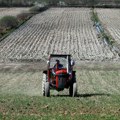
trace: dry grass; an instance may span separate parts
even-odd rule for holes
[[[29,65],[31,64],[26,65],[18,64],[20,65],[15,64],[17,65],[9,66],[5,65],[1,66],[0,73],[0,93],[20,94],[23,94],[33,96],[41,96],[41,90],[42,74],[42,70],[45,69],[44,64],[43,67],[39,64]],[[119,82],[120,74],[120,70],[118,66],[114,67],[111,66],[107,68],[103,68],[101,63],[101,66],[99,67],[94,65],[84,66],[82,69],[82,64],[79,70],[79,67],[75,68],[77,77],[78,89],[78,94],[119,94],[120,88],[120,80]],[[68,94],[67,89],[64,93],[64,90],[61,94]],[[39,67],[40,65],[41,67],[41,68]],[[53,91],[52,94],[54,93]],[[118,65],[119,67],[119,64]]]

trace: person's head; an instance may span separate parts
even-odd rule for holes
[[[61,62],[57,59],[56,62],[58,64]]]

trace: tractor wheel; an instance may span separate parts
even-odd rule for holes
[[[43,74],[42,87],[42,95],[45,96],[45,85],[47,77],[46,74]]]
[[[69,90],[69,94],[71,97],[75,97],[77,94],[77,89],[76,76],[74,72],[73,78],[70,85]]]
[[[50,87],[49,82],[45,82],[45,96],[48,97],[50,96]]]
[[[69,90],[69,94],[71,97],[75,97],[77,94],[77,86],[76,82],[72,83],[71,84]]]
[[[77,86],[76,82],[74,83],[73,84],[73,92],[72,96],[75,97],[77,94]]]
[[[69,88],[69,94],[72,98],[73,92],[73,85],[71,84]]]

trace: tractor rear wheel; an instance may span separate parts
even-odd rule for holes
[[[69,90],[69,94],[71,97],[75,97],[77,94],[77,86],[76,82],[72,83],[71,84]]]
[[[73,83],[73,92],[72,96],[75,97],[77,94],[77,83],[75,83],[77,82]]]
[[[50,86],[49,82],[45,82],[45,96],[48,97],[50,96]]]
[[[75,97],[77,94],[77,89],[76,76],[74,72],[73,77],[73,78],[70,85],[69,90],[69,94],[71,97]]]

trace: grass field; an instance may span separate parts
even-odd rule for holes
[[[42,72],[41,70],[33,71],[35,70],[26,71],[28,70],[24,71],[24,72],[17,68],[18,70],[14,69],[12,70],[0,71],[0,119],[7,120],[36,120],[40,119],[45,120],[51,119],[49,120],[63,120],[63,119],[67,120],[71,119],[86,120],[119,120],[120,118],[120,79],[119,81],[120,75],[120,71],[119,66],[118,68],[112,69],[98,69],[97,67],[97,70],[92,68],[86,69],[87,68],[81,69],[76,68],[77,74],[78,92],[78,96],[74,98],[69,97],[68,95],[68,91],[66,90],[62,92],[59,93],[54,91],[51,91],[51,96],[50,98],[46,98],[41,96],[41,90]]]
[[[103,95],[95,94],[93,95],[82,95],[78,97],[74,98],[66,97],[58,97],[60,96],[55,97],[53,96],[49,98],[45,98],[37,96],[32,97],[28,96],[20,95],[1,95],[0,100],[0,119],[11,120],[34,120],[43,119],[47,120],[49,119],[51,120],[56,119],[60,120],[65,119],[69,120],[69,119],[88,120],[98,120],[102,119],[109,120],[119,120],[120,118],[120,95]]]

